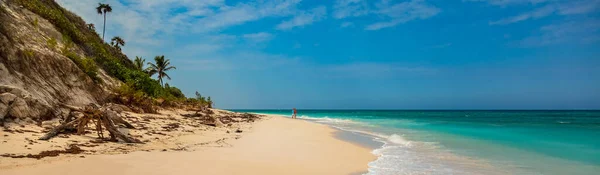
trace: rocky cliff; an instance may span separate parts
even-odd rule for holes
[[[76,105],[83,105],[102,101],[109,95],[111,90],[121,83],[117,80],[111,77],[102,69],[98,69],[95,62],[91,61],[95,51],[81,41],[71,37],[75,34],[88,37],[87,42],[97,42],[105,45],[97,35],[91,30],[85,31],[85,23],[82,19],[62,8],[52,0],[31,1],[19,0],[0,0],[0,123],[13,120],[30,121],[40,121],[55,117],[63,114],[55,107],[62,103]],[[72,25],[74,29],[68,30],[62,26],[56,24]],[[66,15],[59,18],[51,15]],[[31,8],[41,8],[36,11]],[[123,61],[125,65],[131,62]],[[50,8],[51,13],[46,13]],[[49,15],[53,19],[48,19]]]

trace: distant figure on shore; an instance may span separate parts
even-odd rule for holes
[[[293,108],[293,113],[292,117],[293,119],[297,118],[297,112],[296,108]]]

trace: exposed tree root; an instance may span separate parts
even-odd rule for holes
[[[103,131],[105,128],[109,133],[111,140],[115,140],[120,139],[128,143],[144,143],[136,139],[128,136],[118,131],[114,124],[122,124],[128,128],[134,129],[134,126],[129,123],[121,118],[118,113],[114,111],[107,107],[99,107],[93,103],[82,108],[63,104],[62,106],[71,110],[81,112],[83,116],[69,122],[60,125],[54,128],[45,135],[39,138],[39,140],[48,140],[57,135],[61,132],[67,128],[77,128],[77,134],[84,134],[85,130],[89,123],[92,123],[96,125],[96,130],[99,138],[104,138]]]

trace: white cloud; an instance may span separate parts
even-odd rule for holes
[[[556,8],[552,5],[548,5],[534,10],[530,12],[528,12],[515,16],[503,19],[497,21],[493,21],[488,24],[492,25],[504,25],[512,23],[514,23],[530,19],[535,19],[545,17],[552,14],[556,11]]]
[[[296,5],[301,1],[297,0],[278,0],[276,1],[268,1],[260,3],[253,3],[243,4],[243,3],[233,6],[222,7],[220,11],[213,15],[198,20],[194,22],[194,26],[202,26],[195,29],[197,30],[202,32],[218,30],[252,21],[255,21],[266,17],[289,16],[295,14],[297,10]]]
[[[204,52],[217,45],[226,45],[223,43],[214,41],[216,37],[225,37],[218,33],[224,29],[249,22],[271,17],[285,17],[300,13],[296,6],[301,0],[279,0],[261,1],[232,4],[226,4],[224,0],[107,0],[102,2],[112,5],[113,11],[107,15],[105,40],[109,40],[114,36],[120,36],[127,42],[127,46],[122,49],[128,56],[149,56],[157,54],[162,50],[182,49],[177,47],[181,41],[178,37],[188,38],[192,36],[199,41],[188,41],[187,45],[197,46],[199,52]],[[103,16],[96,13],[95,8],[99,1],[83,0],[74,1],[70,0],[56,0],[60,5],[82,17],[86,22],[95,24],[98,33],[102,33]]]
[[[520,41],[520,45],[524,47],[529,47],[544,46],[564,43],[581,44],[587,44],[596,42],[600,41],[600,20],[582,20],[580,21],[573,21],[556,24],[549,25],[541,27],[538,34],[533,36],[528,37]]]
[[[462,1],[469,2],[487,2],[490,4],[500,6],[505,6],[521,4],[537,4],[550,1],[554,1],[552,0],[464,0]]]
[[[558,6],[559,14],[563,15],[567,15],[584,14],[594,12],[594,11],[599,9],[600,7],[600,1],[596,0],[573,0],[568,3],[567,3],[560,4],[559,8]]]
[[[549,16],[554,14],[561,15],[571,15],[584,14],[593,12],[600,7],[600,1],[596,0],[569,0],[567,1],[559,1],[547,4],[542,7],[514,16],[495,21],[488,23],[491,25],[504,25],[523,21],[531,19],[537,19]],[[537,3],[543,3],[546,1],[534,1]]]
[[[189,0],[126,0],[122,1],[114,0],[107,0],[102,3],[108,3],[113,7],[113,11],[107,15],[107,38],[118,32],[126,40],[132,42],[142,39],[145,39],[139,43],[148,43],[148,38],[152,38],[156,39],[155,44],[161,41],[154,35],[165,34],[170,34],[176,32],[212,32],[248,22],[270,17],[278,17],[289,16],[297,13],[296,6],[301,0],[283,0],[261,1],[249,3],[239,3],[232,6],[225,4],[224,0],[207,0],[203,1]],[[97,1],[81,0],[82,1],[60,0],[56,0],[59,4],[68,9],[83,17],[87,22],[94,23],[99,31],[102,32],[102,16],[97,14],[94,8],[97,6]]]
[[[297,27],[299,27],[311,24],[317,21],[324,19],[327,13],[326,7],[324,6],[319,6],[307,12],[302,12],[296,15],[291,19],[283,22],[277,25],[275,29],[282,30],[288,30]]]
[[[351,22],[344,22],[339,26],[343,28],[354,26],[353,25],[355,24]]]
[[[260,32],[258,33],[246,34],[242,35],[242,37],[248,40],[255,42],[262,42],[270,40],[273,38],[273,35],[269,33],[264,32]]]
[[[378,30],[384,28],[396,26],[396,25],[410,21],[420,19],[426,19],[437,15],[441,10],[432,5],[428,4],[423,0],[413,0],[405,2],[394,4],[389,4],[389,2],[385,0],[378,4],[377,5],[378,9],[377,14],[385,16],[391,20],[380,22],[368,25],[365,29],[368,30]]]
[[[367,15],[369,13],[368,4],[366,0],[337,0],[333,8],[333,17],[337,19],[341,19],[349,17],[355,17]]]

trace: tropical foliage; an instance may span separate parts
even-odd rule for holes
[[[120,51],[121,50],[121,46],[124,46],[125,44],[125,42],[121,37],[117,36],[116,36],[111,39],[111,45],[116,49]]]
[[[148,72],[150,76],[152,76],[157,73],[158,80],[161,85],[163,84],[163,78],[165,77],[169,80],[171,80],[171,77],[165,72],[172,69],[176,69],[176,67],[170,65],[170,61],[169,59],[165,59],[164,55],[160,55],[162,56],[156,56],[155,59],[155,63],[148,62]]]
[[[197,102],[198,103],[202,104],[204,106],[208,106],[206,107],[212,108],[213,104],[213,103],[210,96],[206,97],[204,97],[197,91],[196,90],[195,95],[196,96],[193,100]]]
[[[103,69],[109,75],[123,82],[123,86],[114,90],[129,97],[137,104],[146,105],[156,99],[161,99],[185,102],[190,102],[206,106],[213,105],[209,98],[202,100],[195,98],[186,98],[180,89],[172,86],[162,86],[164,78],[172,79],[166,72],[176,68],[170,64],[170,60],[162,56],[157,56],[154,63],[149,63],[149,68],[144,70],[145,59],[138,57],[133,61],[129,60],[126,55],[121,52],[120,47],[124,46],[125,42],[119,37],[113,38],[113,43],[110,45],[104,42],[104,36],[100,37],[95,31],[95,25],[87,23],[78,16],[63,8],[54,1],[24,0],[14,0],[27,9],[33,12],[52,23],[63,36],[62,41],[62,48],[59,49],[64,56],[70,59],[89,77],[97,83],[103,83],[101,78],[98,75],[98,69]],[[106,18],[106,13],[110,13],[112,9],[109,4],[100,4],[95,10]],[[58,45],[57,39],[51,38],[46,41],[50,48],[56,48]],[[74,47],[82,48],[85,56],[76,53]],[[153,74],[157,74],[157,80],[150,78]],[[26,56],[31,55],[25,50],[22,54]],[[105,24],[103,27],[103,36],[105,32]],[[145,70],[151,70],[149,73]]]
[[[106,14],[110,12],[112,12],[112,7],[108,4],[99,3],[98,7],[96,7],[97,13],[104,16],[104,23],[103,27],[102,40],[104,40],[105,29],[106,25]]]
[[[89,24],[87,24],[88,29],[91,31],[95,31],[95,25],[91,23]]]
[[[141,57],[136,56],[136,57],[134,61],[134,65],[137,70],[144,71],[144,67],[143,69],[145,63],[145,59],[144,59]]]

